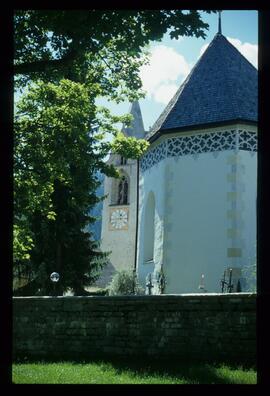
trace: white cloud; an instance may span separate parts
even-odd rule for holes
[[[190,73],[190,66],[182,55],[176,52],[173,48],[162,45],[158,45],[153,47],[150,53],[149,65],[143,65],[140,71],[140,75],[143,85],[143,89],[147,92],[147,96],[154,99],[157,102],[165,104],[168,102],[176,91],[178,87],[174,82],[181,76],[182,80]]]
[[[257,68],[258,68],[258,45],[252,44],[247,42],[243,43],[238,39],[234,38],[227,37],[228,41],[238,49],[242,54],[244,56]]]
[[[177,91],[178,87],[176,84],[161,84],[156,90],[153,95],[155,100],[160,103],[167,104]]]
[[[247,42],[243,43],[242,43],[240,39],[227,37],[227,39],[231,44],[235,46],[242,55],[257,68],[258,68],[258,45],[252,44]],[[207,43],[202,46],[200,50],[200,56],[204,53],[207,48],[209,44],[210,43]]]

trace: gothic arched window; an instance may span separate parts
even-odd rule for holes
[[[117,202],[118,204],[122,204],[124,205],[128,204],[128,181],[126,177],[124,176],[123,175],[119,183],[118,188],[118,198]]]

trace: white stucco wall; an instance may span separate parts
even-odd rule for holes
[[[165,208],[164,199],[165,197],[164,192],[165,186],[164,167],[164,163],[162,162],[151,168],[149,176],[140,174],[139,187],[140,194],[139,199],[139,205],[138,244],[137,272],[140,283],[144,286],[146,277],[149,273],[153,273],[155,266],[158,268],[163,263],[164,223],[164,206]],[[144,262],[145,236],[150,230],[145,229],[145,216],[147,200],[151,191],[154,195],[155,199],[155,218],[154,222],[155,226],[154,255],[154,262]]]
[[[242,273],[243,278],[249,278],[243,284],[244,287],[254,287],[256,280],[250,272],[252,272],[251,266],[256,263],[256,257],[257,221],[257,212],[256,208],[257,200],[257,155],[248,151],[244,151],[240,150],[238,156],[237,172],[238,180],[238,184],[237,189],[239,193],[238,201],[239,225],[238,227],[239,231],[236,237],[235,244],[239,245],[242,251],[242,255],[239,259],[239,264],[243,270]]]
[[[167,283],[165,293],[186,293],[201,292],[198,288],[203,273],[206,292],[221,292],[220,280],[226,268],[240,268],[248,261],[247,257],[254,255],[256,236],[256,201],[257,179],[256,174],[257,170],[256,155],[246,151],[239,151],[227,150],[222,152],[166,158],[142,173],[140,179],[139,243],[138,244],[138,274],[140,282],[144,284],[147,273],[152,272],[163,263],[163,269]],[[143,259],[144,241],[143,233],[146,201],[150,191],[154,192],[156,205],[155,226],[155,246],[154,263],[145,264]]]

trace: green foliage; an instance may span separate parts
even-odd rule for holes
[[[15,74],[19,76],[20,85],[25,84],[31,79],[41,78],[44,80],[54,82],[65,77],[80,82],[85,81],[90,65],[94,66],[93,62],[101,61],[100,67],[92,67],[91,75],[99,80],[101,75],[110,76],[111,80],[104,78],[105,90],[110,90],[113,96],[115,86],[119,86],[116,80],[122,78],[121,74],[129,70],[129,83],[135,92],[140,86],[140,80],[138,76],[138,65],[145,46],[154,40],[159,41],[168,30],[171,37],[176,39],[180,36],[188,36],[205,37],[205,32],[208,28],[208,24],[202,21],[200,12],[196,10],[183,11],[179,9],[170,10],[93,10],[16,10],[14,17],[15,47],[14,55],[15,59]],[[133,68],[129,67],[132,62]]]
[[[137,278],[133,273],[134,272],[128,271],[123,270],[118,272],[113,276],[113,277],[108,287],[109,294],[110,296],[119,295],[125,295],[144,294],[144,290],[143,289],[139,284]]]
[[[96,153],[95,150],[99,143],[99,138],[95,136],[91,124],[95,119],[94,96],[90,96],[90,89],[84,85],[63,79],[58,85],[39,82],[33,86],[18,104],[14,123],[15,135],[14,168],[15,215],[14,220],[14,274],[20,273],[37,283],[36,288],[48,293],[51,288],[49,277],[51,272],[58,271],[61,277],[58,285],[60,294],[68,287],[72,287],[75,291],[81,291],[83,286],[88,286],[97,279],[98,271],[106,263],[106,254],[99,252],[98,246],[84,230],[87,225],[96,220],[88,215],[89,211],[99,200],[94,193],[100,183],[94,173],[101,168],[106,172],[106,165],[102,160],[105,153]],[[95,93],[95,86],[91,86],[91,94]],[[109,167],[107,172],[112,173]]]
[[[113,144],[103,141],[105,131],[115,134],[119,132],[113,125],[119,121],[128,122],[131,117],[121,116],[112,116],[106,109],[95,107],[95,98],[99,90],[97,84],[92,85],[76,83],[69,80],[61,80],[58,85],[39,81],[33,85],[18,103],[14,121],[15,139],[14,162],[14,206],[15,210],[14,227],[14,274],[23,276],[35,282],[35,288],[42,293],[50,293],[52,286],[48,276],[54,271],[59,272],[61,277],[57,286],[60,294],[70,287],[77,293],[83,293],[83,286],[89,286],[94,283],[106,261],[107,255],[100,252],[97,243],[91,240],[92,236],[82,230],[96,220],[87,214],[102,198],[98,198],[95,192],[100,183],[95,174],[99,169],[108,176],[118,177],[117,171],[112,165],[108,165],[102,160],[112,149]],[[129,145],[128,155],[142,153],[148,145],[134,139]],[[113,150],[121,154],[127,147],[128,138],[124,137]]]
[[[123,133],[119,132],[112,143],[112,151],[113,153],[117,153],[126,158],[129,158],[136,159],[140,158],[145,151],[146,151],[149,146],[149,142],[143,139],[137,139],[134,137],[126,137]]]
[[[18,224],[14,224],[13,231],[13,240],[14,254],[14,258],[16,261],[20,261],[29,260],[30,258],[30,254],[29,254],[34,246],[32,237],[26,233],[24,228],[22,225],[21,228]]]

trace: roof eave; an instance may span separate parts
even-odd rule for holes
[[[235,119],[223,121],[208,123],[194,125],[179,127],[175,128],[158,130],[156,133],[148,138],[149,143],[152,143],[157,140],[160,136],[164,135],[171,134],[178,132],[190,131],[194,130],[201,129],[220,127],[233,124],[239,123],[253,125],[257,125],[258,123],[257,121],[244,119],[238,119],[240,118],[236,119]]]

